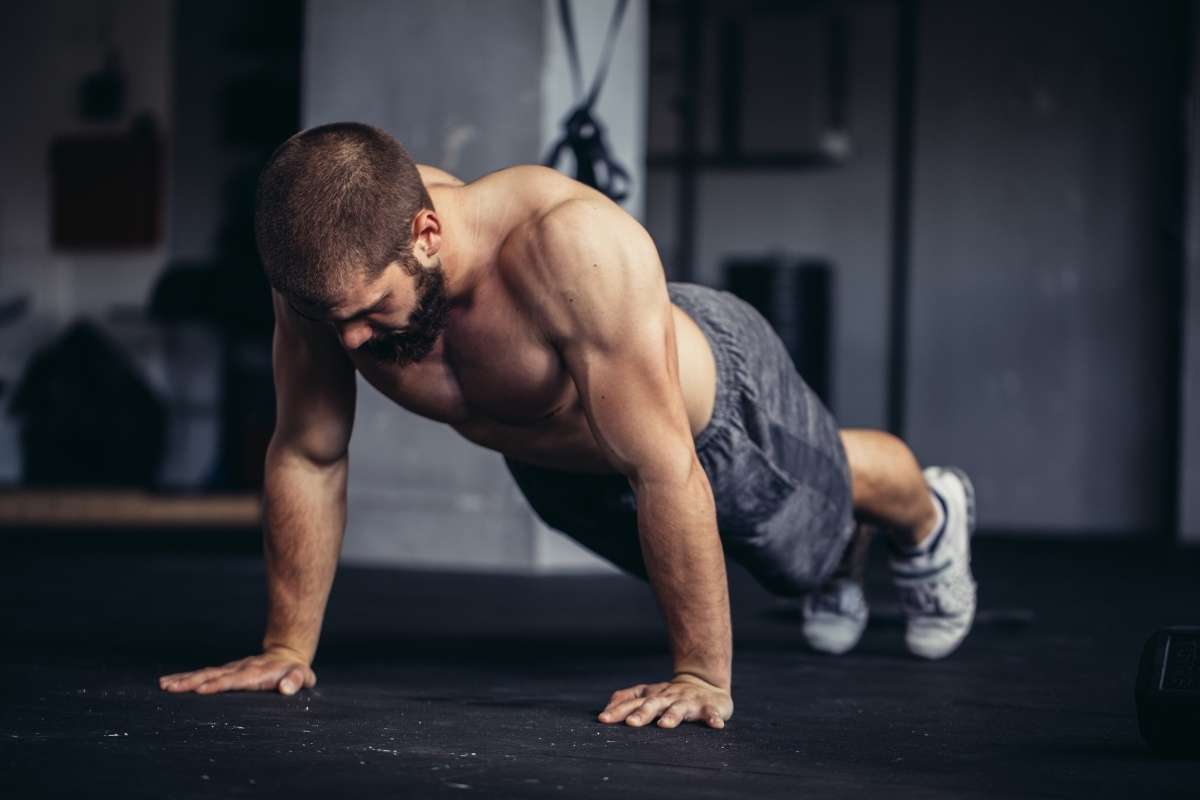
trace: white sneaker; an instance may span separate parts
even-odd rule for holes
[[[926,546],[913,552],[891,547],[890,564],[907,620],[906,643],[910,652],[922,658],[939,659],[951,654],[964,640],[972,625],[976,608],[976,585],[970,569],[970,539],[975,527],[975,509],[974,488],[964,472],[952,467],[927,467],[923,473],[936,501],[942,504],[944,521],[941,529]]]
[[[848,577],[835,577],[805,596],[802,604],[803,624],[802,631],[809,645],[816,650],[835,655],[843,654],[853,648],[860,640],[868,619],[868,609],[860,583]]]

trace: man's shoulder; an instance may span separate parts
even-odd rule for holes
[[[485,174],[469,181],[465,181],[443,168],[427,164],[417,164],[417,170],[427,188],[443,187],[464,188],[470,190],[499,191],[507,194],[528,193],[534,196],[547,193],[571,192],[575,187],[586,187],[562,173],[544,166],[533,164],[521,164],[505,167]]]
[[[598,218],[604,214],[595,201],[585,197],[568,196],[559,198],[554,203],[544,205],[528,215],[509,232],[501,247],[499,265],[502,270],[529,290],[535,289],[531,282],[541,286],[561,283],[577,265],[580,250],[587,246],[586,241],[597,235]]]
[[[550,192],[553,196],[565,192],[574,192],[587,187],[559,171],[538,164],[518,164],[502,168],[486,174],[471,182],[469,186],[503,186],[510,191],[532,190],[538,192]]]
[[[512,294],[535,318],[553,340],[578,332],[581,323],[625,319],[656,299],[655,286],[663,280],[661,263],[650,237],[638,222],[607,198],[583,194],[565,198],[529,220],[511,236],[500,261]]]

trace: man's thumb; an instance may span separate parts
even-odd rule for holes
[[[287,695],[294,694],[300,687],[303,681],[304,675],[297,669],[291,669],[283,678],[279,683],[278,688],[281,693]]]

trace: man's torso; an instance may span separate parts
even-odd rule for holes
[[[550,171],[518,167],[494,173],[466,186],[444,186],[441,191],[484,192],[485,206],[503,219],[498,227],[496,256],[471,293],[469,302],[454,307],[446,331],[423,361],[399,369],[359,352],[348,353],[356,368],[370,384],[399,405],[422,416],[448,424],[468,440],[521,461],[575,472],[612,472],[592,434],[574,384],[554,346],[545,339],[541,325],[521,297],[525,257],[520,243],[508,243],[502,231],[519,236],[519,229],[574,194],[592,191]],[[712,413],[715,391],[715,366],[708,342],[696,323],[678,307],[673,308],[679,378],[693,436],[703,429]],[[420,168],[436,204],[444,173],[424,167]],[[661,271],[661,264],[656,261],[643,268]]]

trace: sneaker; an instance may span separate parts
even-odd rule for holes
[[[802,631],[809,645],[817,651],[837,655],[847,652],[858,643],[866,626],[868,615],[868,609],[861,585],[849,577],[834,577],[804,597],[802,605],[803,623]]]
[[[890,564],[907,621],[906,644],[912,654],[929,659],[940,659],[952,653],[964,640],[972,625],[976,608],[976,585],[970,569],[970,539],[975,527],[975,509],[974,490],[969,478],[960,469],[945,467],[927,467],[923,474],[936,502],[940,503],[945,516],[941,528],[919,549],[905,550],[892,546]]]

